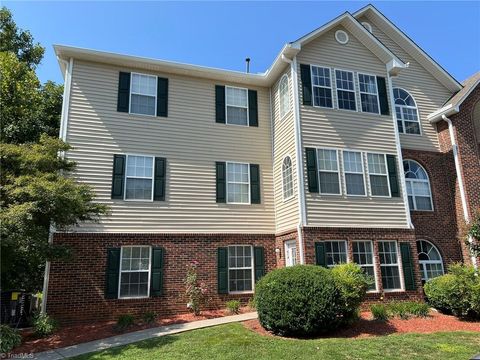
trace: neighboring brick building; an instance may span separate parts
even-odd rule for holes
[[[199,276],[208,288],[207,308],[221,308],[229,298],[248,302],[261,275],[277,267],[308,264],[331,267],[343,262],[355,262],[376,279],[368,295],[368,302],[382,298],[417,299],[423,296],[422,281],[443,274],[449,263],[470,260],[458,235],[459,225],[480,205],[479,172],[479,103],[478,74],[462,86],[375,8],[371,4],[352,14],[347,12],[297,40],[286,44],[266,73],[251,74],[63,46],[54,46],[61,67],[65,72],[65,91],[60,137],[73,146],[65,156],[77,162],[76,179],[93,187],[98,201],[109,206],[111,212],[96,222],[82,223],[67,232],[54,233],[53,243],[68,245],[74,254],[72,262],[52,262],[44,295],[48,312],[62,322],[77,322],[116,318],[119,314],[155,311],[161,316],[188,311],[184,282],[188,263],[198,261]],[[448,125],[441,115],[450,115],[460,150],[456,158],[453,153]],[[459,186],[455,158],[459,161],[464,186]]]

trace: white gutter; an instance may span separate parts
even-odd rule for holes
[[[299,247],[300,264],[305,264],[304,246],[302,229],[306,224],[306,211],[305,202],[304,181],[304,177],[302,155],[302,148],[300,119],[299,102],[298,85],[297,62],[296,56],[292,60],[282,57],[282,59],[290,64],[293,83],[294,107],[295,140],[296,152],[297,187],[299,200],[298,201],[299,222],[297,226],[297,230]]]
[[[444,115],[442,115],[442,119],[447,122],[453,151],[456,172],[458,180],[462,207],[464,215],[464,219],[467,224],[470,222],[470,218],[465,194],[463,176],[461,169],[460,162],[458,156],[458,145],[456,139],[455,133],[451,119]],[[474,267],[477,271],[477,266],[476,257],[472,255],[471,260]],[[473,239],[469,235],[469,242],[472,243]]]
[[[70,100],[71,81],[73,65],[73,58],[70,58],[69,62],[62,59],[58,58],[58,60],[63,62],[65,66],[65,74],[64,87],[60,126],[59,137],[61,140],[66,141],[67,129],[68,116]],[[43,288],[42,294],[41,311],[42,315],[46,313],[46,308],[48,291],[50,268],[50,261],[46,261]],[[53,235],[55,232],[55,227],[51,223],[49,230],[49,236],[48,243],[51,244],[53,243]],[[63,151],[59,156],[64,157]]]
[[[414,226],[412,222],[411,217],[408,200],[408,197],[406,189],[406,184],[405,175],[403,169],[403,157],[401,147],[400,139],[395,113],[395,107],[393,89],[392,79],[387,67],[388,86],[389,90],[390,104],[392,115],[393,126],[395,135],[396,149],[398,160],[399,172],[401,185],[401,189],[404,205],[406,216],[406,220],[408,225],[410,229],[414,229]]]

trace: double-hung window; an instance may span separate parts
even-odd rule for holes
[[[338,241],[325,241],[325,253],[328,267],[332,267],[343,263],[347,263],[347,243],[343,240]]]
[[[248,89],[242,88],[233,87],[225,86],[226,96],[226,123],[230,124],[248,126]]]
[[[291,198],[294,194],[293,184],[292,163],[290,156],[286,156],[283,161],[282,168],[282,175],[283,195],[283,199],[286,200]]]
[[[376,283],[375,268],[373,252],[373,246],[372,241],[352,241],[353,251],[353,261],[360,266],[367,275],[371,277],[375,282],[371,283],[368,290],[372,291],[376,290]]]
[[[134,200],[153,201],[153,185],[154,163],[154,158],[150,156],[127,155],[126,183],[125,190],[125,200]]]
[[[119,294],[118,298],[129,298],[148,297],[149,295],[150,282],[151,256],[151,247],[145,246],[123,246],[121,250]]]
[[[331,82],[330,69],[322,67],[315,66],[311,66],[312,83],[313,91],[313,106],[333,108],[332,97],[332,87]]]
[[[228,267],[229,289],[229,293],[248,292],[253,291],[253,267],[252,246],[237,245],[228,247]]]
[[[290,105],[289,84],[289,80],[287,74],[283,75],[279,84],[279,96],[280,114],[280,118],[283,118],[290,110]]]
[[[245,163],[239,163],[227,162],[227,203],[250,204],[250,169],[249,164]]]
[[[368,166],[368,170],[370,183],[370,191],[372,196],[386,197],[390,197],[389,181],[385,154],[381,154],[367,153]]]
[[[403,160],[407,192],[410,210],[418,210],[429,211],[433,210],[432,197],[428,175],[421,165],[412,160]]]
[[[415,134],[420,135],[420,124],[418,115],[418,111],[416,103],[412,96],[406,91],[402,89],[398,88],[394,88],[393,90],[395,105],[395,110],[397,122],[398,130],[400,133],[409,134]]]
[[[379,114],[379,98],[378,94],[376,76],[364,74],[358,74],[360,95],[361,100],[362,112],[365,112]]]
[[[398,253],[396,241],[378,241],[378,248],[380,263],[382,280],[383,290],[401,290],[402,287],[401,282],[399,267]]]
[[[318,161],[320,189],[320,194],[341,194],[339,173],[338,154],[337,150],[325,149],[318,149]]]
[[[363,166],[362,153],[355,151],[343,151],[344,174],[345,178],[346,195],[365,196],[365,192],[364,173]]]
[[[130,113],[138,114],[155,116],[157,103],[156,99],[157,95],[157,77],[155,76],[141,74],[135,73],[131,73],[131,80],[130,103]]]
[[[335,70],[336,83],[337,91],[337,103],[339,109],[350,110],[356,111],[356,101],[355,92],[354,77],[353,72],[341,70]]]

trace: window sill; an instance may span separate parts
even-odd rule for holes
[[[147,299],[151,297],[149,296],[139,296],[137,297],[118,297],[117,300],[132,300]]]
[[[254,294],[254,293],[253,289],[252,291],[242,291],[228,292],[228,295],[243,295]]]

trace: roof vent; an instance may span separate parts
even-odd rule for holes
[[[349,36],[348,35],[345,31],[341,30],[337,30],[335,33],[335,39],[341,44],[347,44],[349,40]]]
[[[371,33],[372,33],[372,27],[370,23],[366,22],[362,22],[361,24]]]

